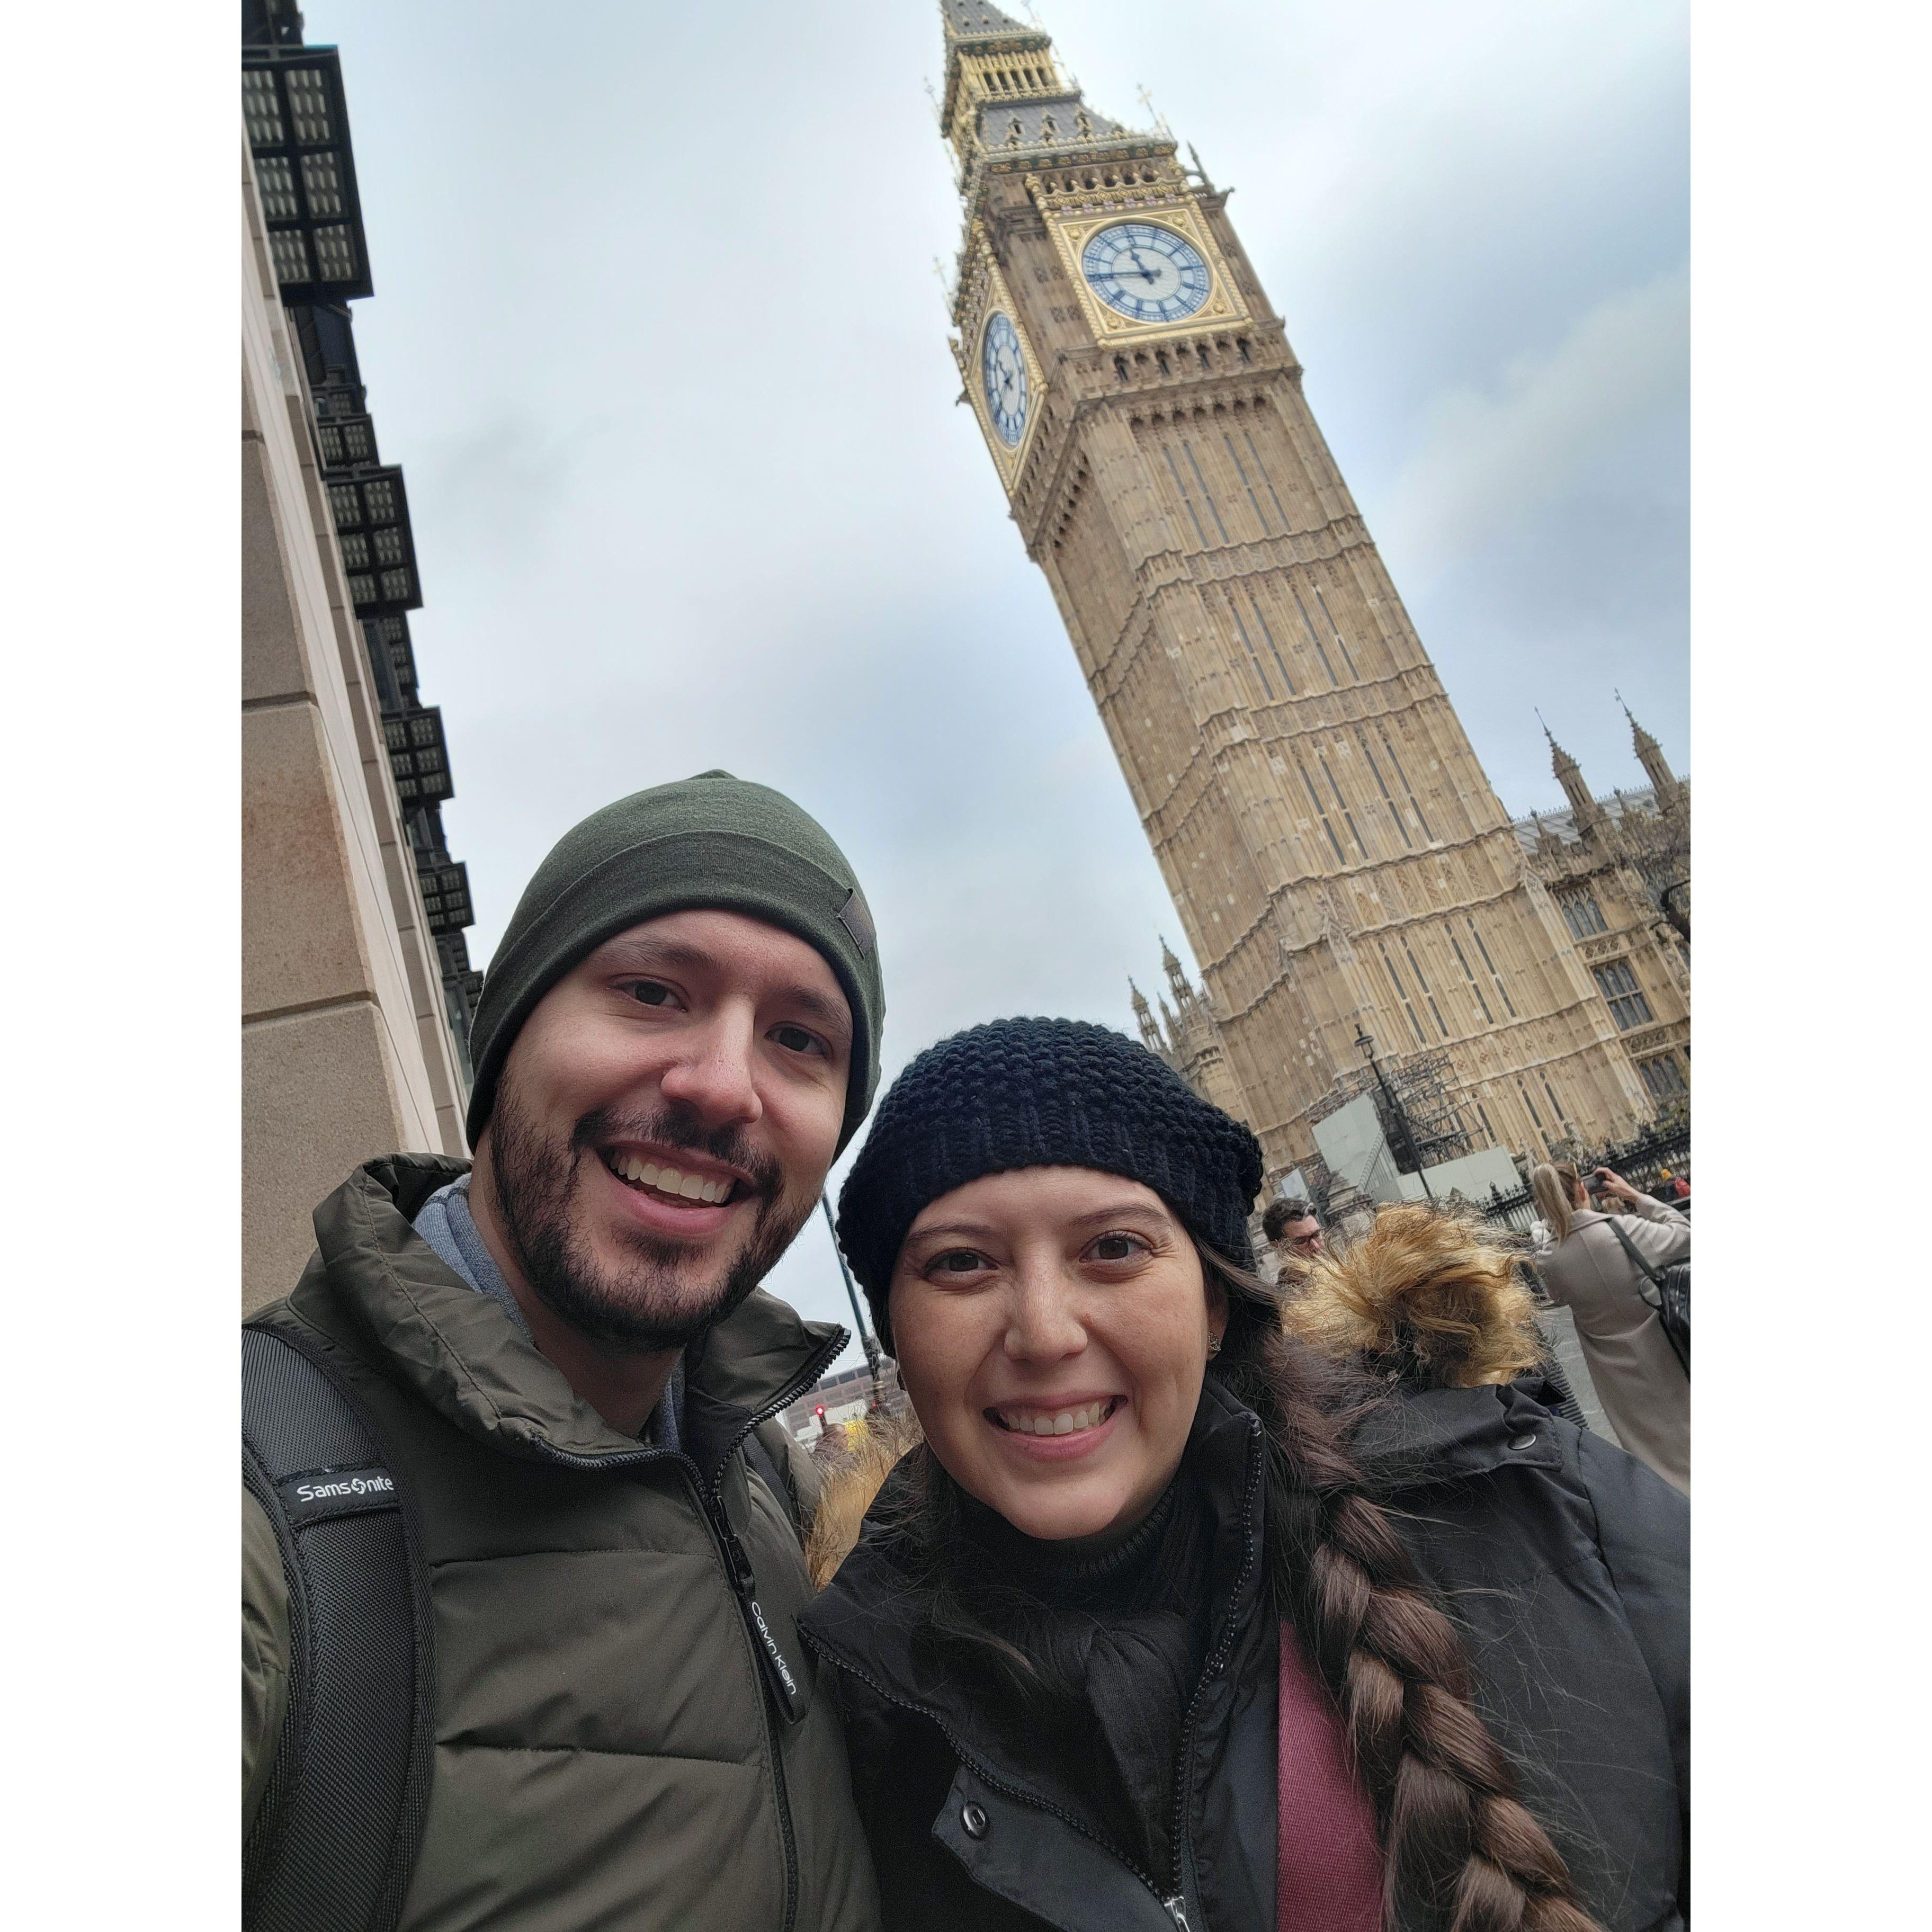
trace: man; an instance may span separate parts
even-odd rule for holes
[[[777,1418],[838,1352],[844,1331],[802,1319],[758,1286],[816,1208],[826,1171],[868,1112],[877,1081],[883,994],[872,922],[848,862],[818,824],[780,794],[716,771],[620,800],[566,834],[530,882],[490,967],[474,1025],[473,1166],[416,1154],[370,1162],[316,1211],[319,1246],[297,1288],[250,1324],[320,1355],[357,1401],[410,1507],[432,1609],[436,1710],[426,1812],[397,1927],[828,1928],[873,1932],[878,1909],[836,1712],[793,1628],[808,1588],[796,1526],[815,1496],[816,1471]],[[290,1580],[268,1509],[251,1495],[244,1505],[244,1832],[272,1802],[288,1701]]]
[[[1299,1198],[1280,1198],[1270,1203],[1263,1216],[1263,1234],[1280,1258],[1282,1280],[1294,1280],[1324,1251],[1321,1224],[1310,1203]]]

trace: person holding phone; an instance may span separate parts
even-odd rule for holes
[[[1532,1172],[1532,1191],[1552,1241],[1536,1261],[1550,1300],[1570,1309],[1581,1347],[1604,1411],[1622,1446],[1688,1496],[1690,1484],[1689,1378],[1666,1333],[1632,1248],[1655,1269],[1690,1259],[1690,1223],[1678,1210],[1639,1191],[1609,1168],[1600,1167],[1585,1178],[1570,1165],[1544,1163]]]

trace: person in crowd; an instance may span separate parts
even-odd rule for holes
[[[1324,1233],[1312,1205],[1300,1198],[1282,1197],[1270,1202],[1263,1214],[1263,1235],[1274,1249],[1279,1262],[1280,1280],[1286,1282],[1296,1279],[1324,1250]]]
[[[1538,1403],[1580,1432],[1588,1426],[1580,1404],[1538,1321],[1533,1273],[1523,1255],[1492,1240],[1472,1203],[1383,1207],[1357,1252],[1351,1251],[1346,1266],[1323,1261],[1310,1269],[1300,1294],[1283,1308],[1284,1325],[1324,1353],[1353,1364],[1403,1396],[1427,1395],[1436,1413],[1485,1413],[1493,1387],[1510,1382],[1522,1400]]]
[[[1656,1269],[1690,1259],[1690,1224],[1678,1210],[1641,1192],[1606,1167],[1595,1169],[1587,1181],[1570,1165],[1544,1163],[1532,1172],[1532,1194],[1550,1238],[1535,1262],[1550,1300],[1569,1308],[1598,1400],[1621,1444],[1688,1497],[1690,1489],[1690,1382],[1661,1324],[1650,1282],[1624,1240]]]
[[[1262,1174],[1258,1143],[1143,1048],[1105,1028],[1072,1021],[1008,1020],[970,1029],[921,1054],[892,1086],[842,1191],[838,1232],[916,1419],[910,1447],[874,1444],[862,1486],[827,1492],[811,1542],[814,1574],[830,1580],[800,1621],[806,1643],[833,1667],[886,1924],[972,1932],[1126,1926],[1350,1932],[1455,1926],[1459,1932],[1681,1932],[1688,1783],[1687,1505],[1629,1456],[1552,1418],[1526,1377],[1534,1358],[1506,1258],[1485,1252],[1466,1228],[1421,1238],[1403,1220],[1310,1272],[1403,1316],[1326,1346],[1284,1326],[1285,1298],[1252,1274],[1247,1217]]]
[[[877,1889],[852,1797],[839,1718],[794,1628],[809,1587],[801,1538],[818,1473],[778,1418],[842,1351],[845,1330],[802,1319],[759,1285],[815,1209],[829,1166],[866,1117],[878,1078],[884,994],[873,926],[848,862],[821,826],[781,794],[714,771],[613,803],[567,833],[530,881],[489,970],[475,1020],[470,1163],[417,1154],[370,1161],[316,1211],[318,1247],[298,1286],[249,1324],[326,1366],[364,1414],[412,1515],[433,1606],[435,1720],[425,1817],[393,1927],[877,1929]],[[244,1494],[244,1822],[250,1862],[287,1830],[288,1748],[291,1567],[278,1503]],[[325,1892],[332,1866],[364,1856],[364,1790],[307,1793],[340,1815],[304,1873],[276,1873],[285,1924],[337,1924]]]

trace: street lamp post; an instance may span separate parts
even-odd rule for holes
[[[853,1310],[858,1334],[866,1358],[873,1393],[874,1408],[884,1407],[884,1400],[880,1375],[881,1352],[876,1337],[866,1326],[854,1282],[837,1239],[835,1222],[828,1197],[821,1192],[821,1204],[836,1258]]]
[[[1421,1184],[1425,1196],[1432,1202],[1434,1198],[1406,1113],[1385,1078],[1374,1051],[1374,1042],[1358,1021],[1355,1042],[1369,1064],[1388,1108],[1390,1117],[1402,1144],[1397,1152],[1406,1152]]]

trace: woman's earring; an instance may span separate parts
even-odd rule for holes
[[[1218,1354],[1222,1345],[1222,1338],[1219,1335],[1210,1335],[1207,1352],[1208,1358],[1211,1359]]]

